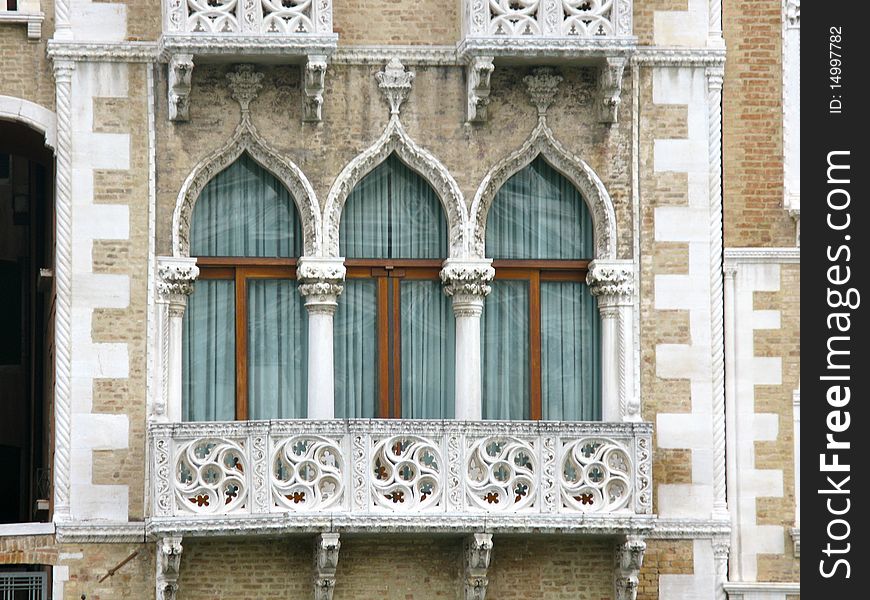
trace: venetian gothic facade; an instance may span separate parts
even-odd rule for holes
[[[458,599],[783,600],[799,597],[799,218],[799,0],[662,0],[184,0],[1,0],[0,25],[0,452],[8,473],[0,517],[0,596],[38,598]]]

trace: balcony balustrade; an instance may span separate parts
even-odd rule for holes
[[[200,423],[153,423],[149,428],[152,480],[150,528],[152,532],[185,535],[239,531],[272,532],[330,530],[364,531],[369,530],[478,531],[485,519],[487,530],[632,531],[645,528],[652,520],[651,423],[477,422],[361,419],[323,421],[301,420]]]

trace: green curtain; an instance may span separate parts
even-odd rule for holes
[[[592,220],[586,205],[576,188],[542,158],[538,157],[508,180],[497,194],[488,216],[486,235],[487,256],[497,259],[525,259],[574,260],[591,258],[594,253]],[[542,417],[553,420],[600,420],[600,326],[596,300],[584,284],[577,282],[541,282]],[[512,419],[529,418],[528,340],[529,290],[527,281],[496,280],[486,301],[482,324],[483,414],[485,418]]]
[[[250,419],[305,418],[307,412],[307,316],[302,297],[298,294],[296,281],[284,279],[249,279],[247,283],[248,335],[248,407]]]
[[[198,280],[195,286],[195,291],[189,298],[183,321],[183,373],[182,388],[184,421],[234,420],[235,416],[235,288],[232,280]]]
[[[203,190],[194,206],[191,224],[191,256],[299,257],[302,250],[301,227],[293,200],[287,189],[271,174],[246,153],[211,180]]]
[[[300,255],[302,247],[301,227],[292,197],[280,182],[247,154],[243,155],[208,183],[195,204],[191,226],[191,256],[291,257]],[[307,336],[307,316],[294,279],[247,279],[248,373],[248,406],[250,419],[301,418],[306,416]],[[183,412],[185,420],[232,420],[235,415],[235,294],[233,281],[201,280],[196,282],[184,318],[183,383]]]
[[[372,258],[443,259],[447,253],[447,226],[438,197],[430,185],[392,154],[360,182],[346,200],[340,224],[340,253],[347,258]],[[450,300],[442,292],[438,281],[401,281],[400,291],[402,416],[409,418],[448,418],[453,415],[454,365],[454,322]],[[337,417],[373,417],[378,415],[377,390],[377,294],[375,281],[349,279],[341,297],[335,319],[335,413]]]

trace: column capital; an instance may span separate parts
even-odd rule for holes
[[[481,300],[492,291],[489,283],[493,280],[495,273],[491,259],[460,259],[450,258],[444,261],[440,274],[440,278],[444,286],[444,292],[447,296],[454,297],[454,304],[461,297],[474,296]]]
[[[634,263],[630,260],[594,260],[589,264],[586,281],[592,295],[597,297],[600,308],[630,304],[634,293]]]
[[[157,292],[161,299],[172,304],[186,304],[186,299],[193,291],[195,281],[199,274],[199,270],[196,264],[196,258],[186,257],[173,257],[163,256],[157,258]]]
[[[297,279],[299,283],[299,293],[305,298],[306,306],[310,313],[322,312],[329,314],[333,314],[337,306],[337,298],[342,292],[346,271],[343,258],[331,257],[299,257],[297,264]]]

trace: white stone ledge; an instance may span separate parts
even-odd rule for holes
[[[141,543],[145,541],[145,522],[76,522],[61,522],[56,524],[57,541],[61,543]]]
[[[800,264],[800,247],[771,248],[759,247],[750,247],[748,248],[724,248],[724,255],[725,265],[750,264]]]
[[[18,23],[25,24],[27,28],[27,36],[29,40],[38,40],[41,36],[41,30],[44,19],[44,13],[40,12],[10,11],[0,10],[0,24],[9,23]]]
[[[68,60],[82,62],[155,62],[158,57],[158,46],[156,42],[136,42],[132,41],[116,42],[76,42],[51,39],[47,45],[47,54],[54,60]]]
[[[46,535],[54,535],[55,531],[55,523],[28,522],[30,523],[18,523],[0,524],[0,538],[5,537],[25,536]]]

